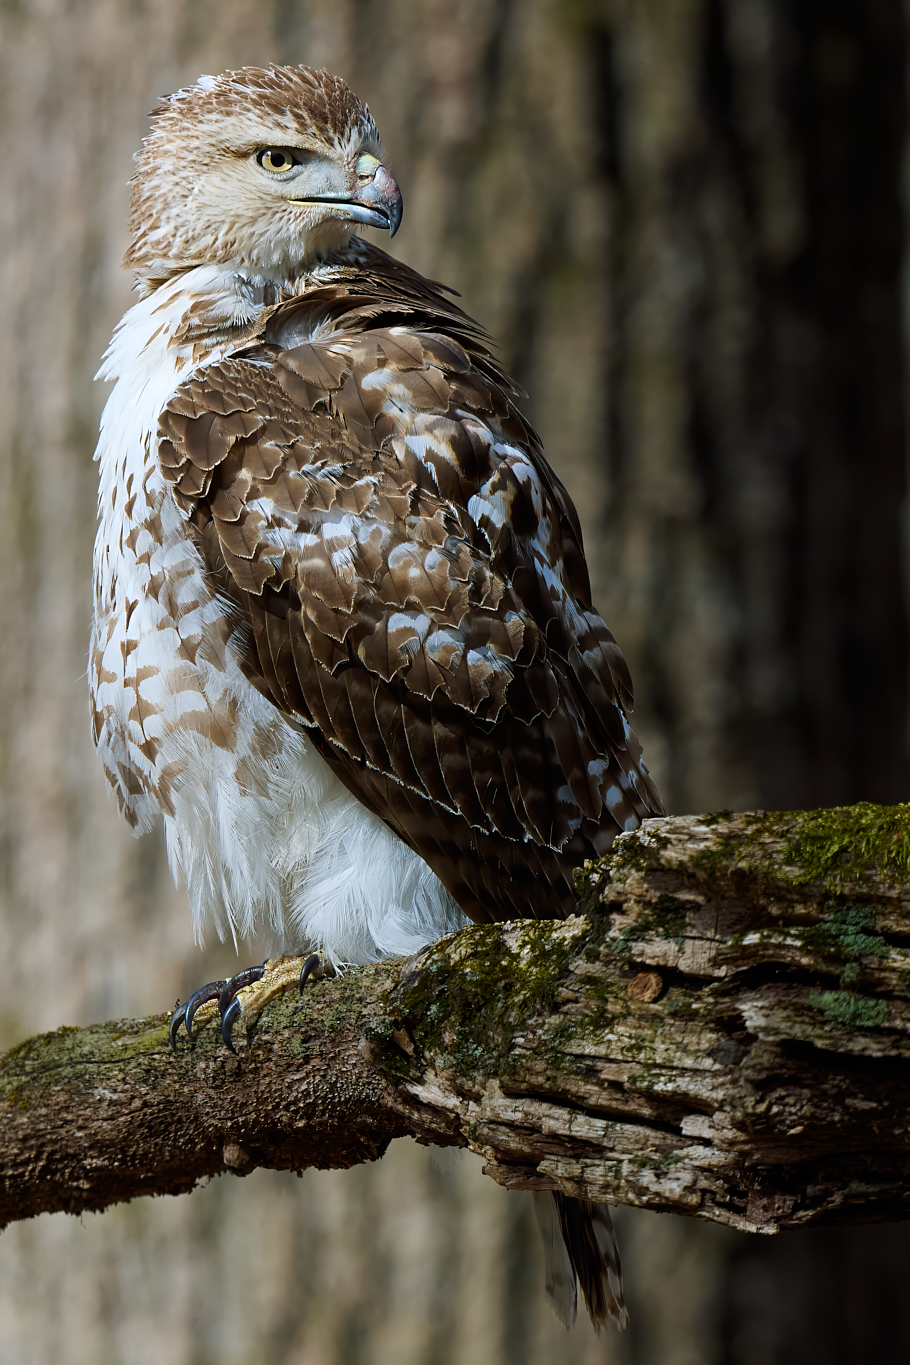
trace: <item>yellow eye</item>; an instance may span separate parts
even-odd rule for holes
[[[257,164],[266,170],[273,173],[281,173],[290,169],[295,163],[294,153],[289,149],[275,148],[266,148],[258,152],[256,156]]]

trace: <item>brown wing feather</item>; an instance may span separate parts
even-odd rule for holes
[[[571,868],[661,806],[625,717],[633,699],[625,663],[606,626],[593,611],[576,512],[512,400],[515,390],[492,360],[475,325],[429,283],[374,251],[371,270],[349,271],[274,312],[255,346],[200,371],[181,387],[162,415],[159,434],[160,465],[197,533],[207,563],[252,624],[249,676],[281,709],[308,725],[312,741],[350,789],[420,854],[474,919],[561,915],[574,908]]]

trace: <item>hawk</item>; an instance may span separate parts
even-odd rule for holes
[[[439,287],[354,234],[361,225],[396,232],[403,208],[371,114],[340,78],[308,68],[268,67],[204,77],[159,104],[131,186],[129,266],[140,297],[117,327],[100,375],[116,382],[102,416],[90,682],[96,749],[124,816],[139,833],[163,816],[170,865],[186,881],[197,937],[210,922],[222,936],[269,930],[276,953],[308,950],[335,967],[413,952],[467,922],[571,915],[575,906],[571,869],[662,808],[628,721],[633,688],[620,650],[592,605],[577,513],[518,406],[519,391],[491,354],[485,332]],[[558,1197],[541,1206],[551,1295],[563,1320],[574,1319],[577,1275],[595,1323],[625,1319],[618,1258],[607,1208]],[[190,1034],[198,1000],[219,994],[228,1046],[239,987],[263,974],[259,967],[202,990],[173,1019]]]

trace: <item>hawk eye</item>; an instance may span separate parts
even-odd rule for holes
[[[266,148],[259,151],[256,156],[257,164],[267,171],[274,173],[281,173],[290,169],[295,163],[294,153],[290,149],[274,148]]]

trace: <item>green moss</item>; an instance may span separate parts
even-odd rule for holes
[[[889,807],[861,803],[854,806],[806,812],[790,817],[794,824],[785,836],[787,860],[798,869],[792,880],[796,885],[820,880],[831,890],[838,889],[843,877],[869,871],[877,872],[889,881],[905,884],[910,876],[910,804]]]
[[[809,1002],[826,1011],[833,1021],[845,1024],[852,1021],[859,1026],[875,1026],[879,1021],[879,1006],[887,1013],[887,1007],[881,1001],[867,1002],[873,1008],[866,1008],[863,997],[855,993],[861,974],[861,964],[864,959],[888,957],[892,949],[883,937],[875,932],[875,915],[872,907],[842,904],[834,900],[828,902],[826,912],[816,924],[804,926],[788,925],[785,930],[787,938],[798,942],[812,957],[822,972],[828,971],[839,976],[839,991],[814,992]],[[754,937],[778,940],[781,931],[778,926],[757,931]],[[731,946],[741,945],[746,935],[738,934],[730,939]]]
[[[608,859],[595,860],[590,858],[579,868],[575,868],[572,873],[575,892],[578,898],[580,911],[585,914],[596,913],[600,908],[601,891],[608,880],[607,871]]]
[[[311,1042],[298,1036],[291,1032],[289,1037],[285,1039],[283,1045],[288,1054],[299,1059],[306,1059],[316,1054],[317,1049]]]
[[[752,818],[747,828],[738,825],[731,834],[696,856],[691,865],[707,880],[720,867],[736,862],[759,869],[764,867],[773,879],[800,886],[819,881],[828,892],[839,893],[845,880],[854,880],[868,872],[874,872],[891,885],[905,885],[910,879],[910,805],[884,806],[862,803],[852,806],[799,812],[766,812]],[[771,856],[768,850],[769,841],[780,841],[783,849]]]
[[[705,827],[711,828],[735,818],[735,813],[728,809],[721,809],[721,810],[709,813],[699,818],[699,824]]]
[[[845,991],[810,992],[809,1003],[823,1013],[830,1025],[848,1028],[874,1028],[882,1025],[888,1014],[888,1007],[886,1001],[873,999]]]
[[[866,802],[851,806],[810,811],[766,812],[744,818],[725,811],[701,817],[698,824],[710,828],[731,820],[736,823],[729,834],[721,837],[692,857],[690,866],[703,882],[710,883],[718,873],[726,874],[733,863],[767,876],[769,882],[787,882],[796,887],[819,881],[829,893],[839,893],[844,882],[874,871],[889,885],[905,885],[910,879],[910,805],[880,806]],[[771,842],[782,844],[782,849],[768,850]]]
[[[616,843],[610,853],[600,860],[589,860],[573,873],[575,891],[578,896],[580,912],[587,915],[602,913],[604,889],[613,881],[624,881],[633,871],[643,871],[647,865],[647,860],[640,841],[642,832],[637,830],[626,835]],[[669,841],[650,828],[647,835],[649,849],[665,846]]]
[[[623,880],[632,869],[644,870],[645,862],[636,839],[637,832],[623,840],[623,846],[600,860],[590,860],[574,872],[575,889],[579,897],[579,913],[592,918],[604,915],[604,890],[613,882]],[[662,894],[657,897],[648,911],[637,915],[634,928],[622,931],[611,943],[611,950],[621,956],[631,939],[649,935],[681,943],[686,931],[689,902],[669,894]],[[649,838],[653,845],[654,836],[650,833]]]
[[[0,1059],[0,1071],[5,1071],[13,1064],[40,1058],[44,1056],[48,1048],[53,1046],[52,1040],[62,1039],[80,1031],[76,1026],[62,1026],[51,1033],[39,1034],[27,1039],[7,1051]]]
[[[660,894],[647,912],[638,918],[639,932],[679,942],[685,936],[689,905],[677,897],[667,894]]]
[[[848,1197],[860,1195],[865,1196],[873,1196],[892,1191],[903,1199],[903,1184],[899,1181],[886,1181],[873,1183],[855,1180],[846,1184],[843,1188],[844,1195]]]
[[[116,1048],[116,1056],[120,1059],[128,1058],[155,1052],[168,1043],[168,1029],[170,1016],[165,1014],[159,1017],[158,1022],[140,1032],[125,1030],[113,1035],[111,1041]]]
[[[869,906],[846,905],[831,900],[826,912],[816,925],[788,927],[788,936],[795,938],[815,954],[844,964],[842,979],[852,983],[858,978],[858,962],[864,958],[884,958],[890,954],[891,948],[885,939],[875,931],[875,911]]]
[[[666,1013],[676,1017],[685,1018],[699,1012],[699,1003],[690,996],[680,993],[675,995],[671,993],[663,1002],[663,1008]]]
[[[634,945],[641,943],[642,939],[652,937],[680,944],[684,941],[690,903],[668,894],[661,894],[648,909],[637,914],[631,924],[625,925],[615,937],[610,940],[611,956],[628,959],[633,953]]]
[[[533,1019],[549,1013],[571,958],[579,952],[581,936],[590,928],[584,920],[570,922],[552,921],[523,924],[519,938],[510,942],[502,925],[473,927],[425,951],[415,969],[405,970],[398,987],[390,993],[387,1009],[391,1017],[408,1022],[418,1047],[462,1075],[509,1073],[509,1051],[513,1036]]]
[[[362,1003],[363,991],[362,985],[366,968],[348,968],[341,980],[333,982],[328,988],[333,994],[331,1002],[322,1015],[323,1035],[328,1036],[334,1033],[348,1020],[356,1017]]]
[[[380,1014],[371,1017],[363,1024],[363,1034],[370,1042],[382,1042],[391,1038],[394,1026],[393,1022],[389,1016],[384,1014]]]

